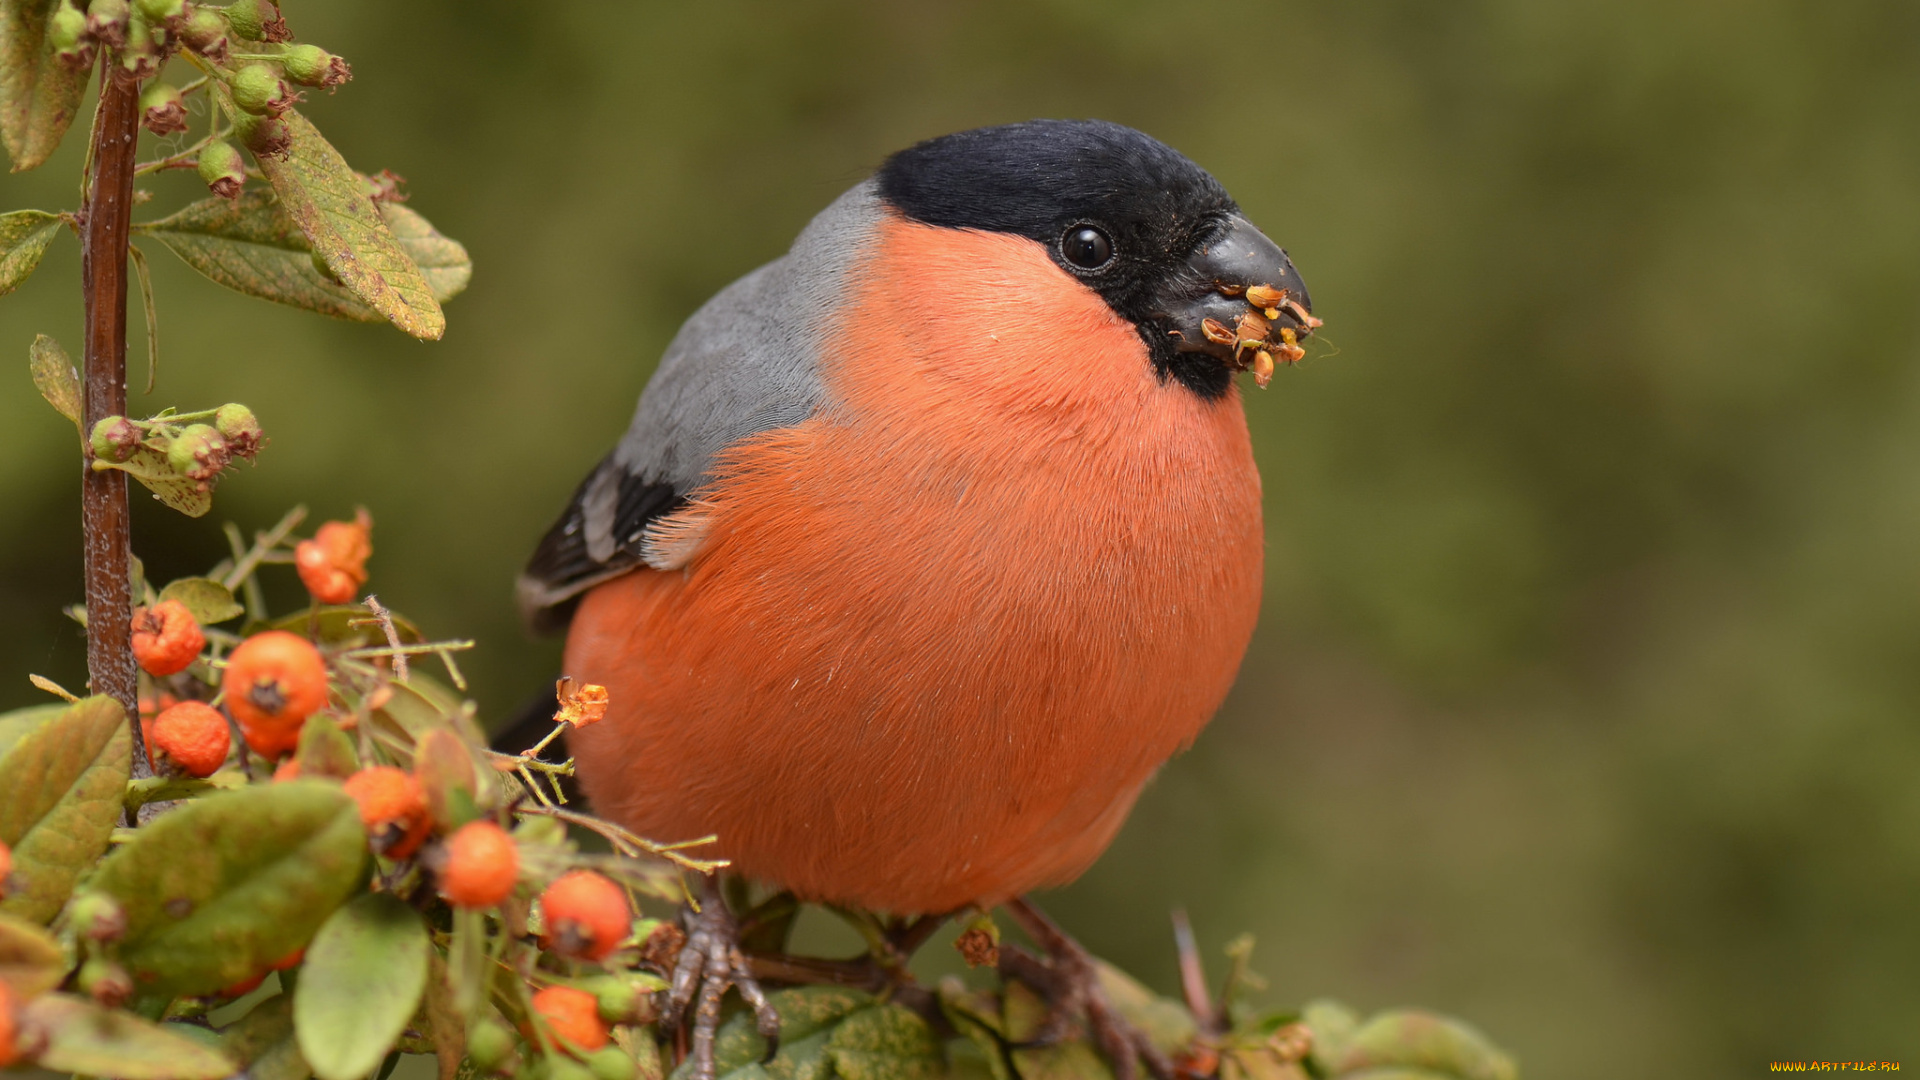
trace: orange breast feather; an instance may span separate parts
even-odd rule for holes
[[[1214,403],[1154,376],[1137,333],[1025,238],[930,227],[893,219],[861,269],[823,373],[830,403],[821,416],[735,446],[704,499],[705,538],[684,571],[638,571],[592,591],[578,611],[567,647],[567,672],[611,688],[609,719],[577,734],[581,778],[596,809],[648,836],[675,840],[712,832],[739,869],[811,897],[903,913],[945,911],[1072,879],[1105,848],[1152,771],[1194,737],[1226,695],[1254,626],[1263,576],[1259,486],[1237,391]]]

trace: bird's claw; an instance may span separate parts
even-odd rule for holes
[[[687,913],[688,936],[675,965],[668,990],[667,1024],[677,1026],[692,1011],[690,1058],[693,1063],[692,1080],[715,1080],[714,1046],[723,998],[728,987],[736,988],[754,1012],[756,1027],[768,1045],[763,1061],[771,1061],[779,1050],[780,1018],[756,980],[738,942],[738,927],[717,889],[709,888],[700,911]]]
[[[1070,1033],[1075,1016],[1084,1016],[1095,1044],[1112,1065],[1115,1080],[1138,1080],[1138,1062],[1143,1062],[1155,1080],[1174,1080],[1175,1070],[1172,1060],[1111,1005],[1101,984],[1098,967],[1089,953],[1023,897],[1007,904],[1007,911],[1048,954],[1044,960],[1011,946],[1001,948],[1001,973],[1027,983],[1046,996],[1051,1006],[1050,1016],[1024,1045],[1043,1046],[1054,1044]]]

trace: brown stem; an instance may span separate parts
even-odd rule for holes
[[[83,280],[85,304],[85,428],[88,432],[102,418],[126,413],[125,363],[128,241],[138,127],[137,84],[109,53],[102,61],[102,87],[93,132],[91,180],[83,213]],[[118,469],[93,470],[88,462],[83,472],[82,498],[89,679],[93,692],[116,698],[132,720],[133,776],[150,775],[137,710],[137,674],[131,650],[130,526],[126,474]]]

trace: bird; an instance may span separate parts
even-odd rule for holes
[[[1231,687],[1257,624],[1264,576],[1261,487],[1236,374],[1297,360],[1319,320],[1289,254],[1251,222],[1214,176],[1162,141],[1116,122],[1036,119],[948,134],[902,149],[818,213],[783,255],[722,289],[687,319],[658,362],[625,435],[585,478],[516,581],[521,613],[539,631],[566,631],[564,671],[610,692],[605,720],[568,734],[580,784],[596,813],[649,837],[710,835],[733,871],[806,899],[908,917],[1006,905],[1085,983],[1083,956],[1024,897],[1075,879],[1106,849],[1156,769],[1195,740]],[[674,986],[676,1008],[728,981],[758,996],[720,902],[704,911]],[[711,1076],[711,1032],[695,1030],[696,1075]],[[1124,1055],[1126,1036],[1106,1034],[1102,1046]]]

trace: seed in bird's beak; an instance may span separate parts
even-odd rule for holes
[[[1288,298],[1288,291],[1268,285],[1255,285],[1246,289],[1245,298],[1253,306],[1262,310],[1266,318],[1273,319],[1278,317],[1280,304]]]
[[[1270,330],[1270,324],[1258,314],[1251,312],[1246,312],[1239,317],[1236,328],[1238,342],[1242,346],[1264,342]]]
[[[1267,387],[1272,377],[1275,366],[1274,356],[1264,349],[1257,352],[1252,368],[1252,372],[1257,386],[1263,389]]]
[[[1228,283],[1219,283],[1215,286],[1221,294],[1228,297],[1238,297],[1245,291],[1245,287],[1236,284]]]
[[[1236,341],[1236,335],[1223,324],[1213,318],[1205,318],[1202,324],[1202,331],[1208,341],[1215,344],[1230,345]]]
[[[1298,302],[1289,298],[1283,300],[1280,305],[1285,308],[1300,321],[1302,325],[1311,330],[1323,325],[1322,321],[1308,313]]]

